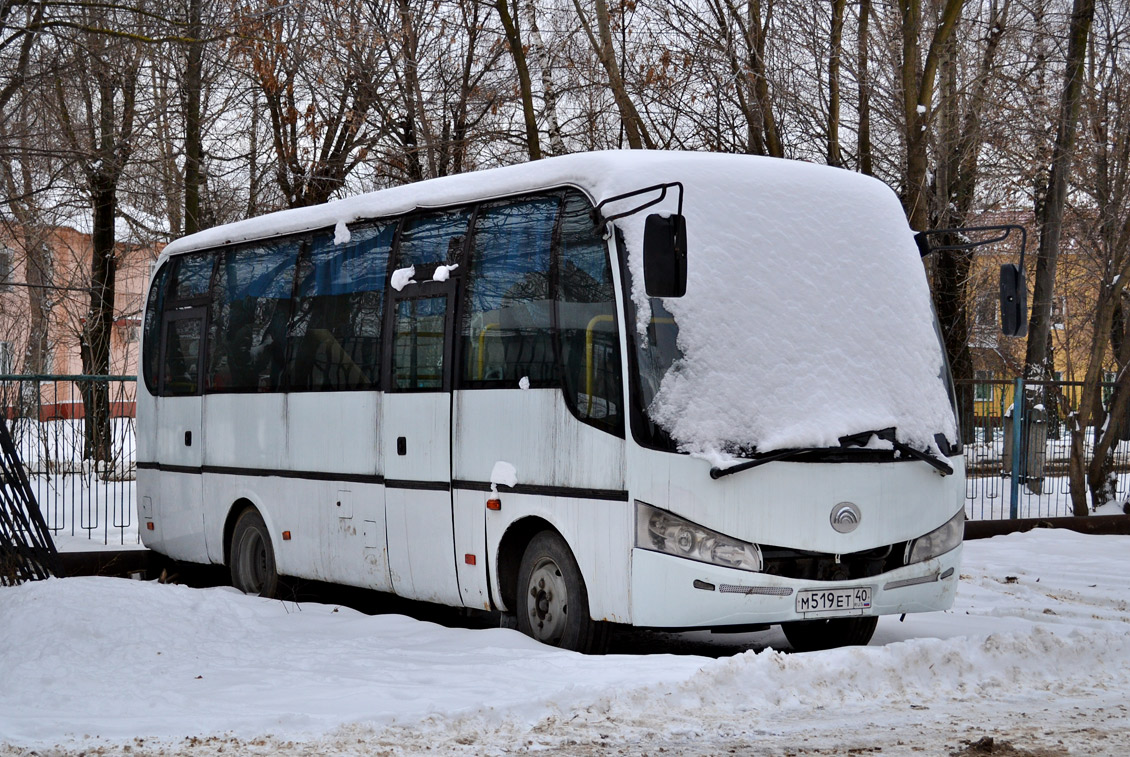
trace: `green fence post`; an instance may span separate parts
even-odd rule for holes
[[[1012,464],[1010,494],[1010,518],[1016,520],[1019,516],[1019,490],[1021,471],[1022,442],[1024,430],[1025,401],[1024,392],[1025,386],[1022,378],[1016,378],[1014,386],[1014,398],[1012,410]]]

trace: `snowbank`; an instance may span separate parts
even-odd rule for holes
[[[367,753],[390,744],[392,752],[497,753],[523,747],[570,750],[570,744],[684,745],[689,752],[718,753],[731,744],[808,745],[840,753],[865,745],[948,754],[969,723],[990,724],[991,732],[1084,747],[1098,738],[1098,753],[1124,753],[1130,742],[1125,704],[1130,689],[1130,592],[1124,568],[1130,537],[1039,531],[968,543],[957,603],[950,612],[882,619],[872,646],[800,655],[780,653],[784,638],[776,631],[742,637],[746,652],[722,659],[664,654],[589,657],[542,647],[514,631],[450,629],[396,615],[368,617],[342,607],[263,600],[225,589],[194,590],[179,586],[95,578],[55,580],[0,590],[0,747],[83,749],[145,740],[145,750],[203,754],[255,741],[262,753]]]

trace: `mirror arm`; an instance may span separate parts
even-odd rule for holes
[[[594,207],[592,212],[595,225],[610,222],[626,216],[634,214],[653,206],[663,201],[669,188],[678,188],[678,214],[682,215],[683,197],[683,186],[680,181],[650,186],[605,199]],[[608,204],[640,195],[649,192],[660,191],[658,197],[628,210],[608,216],[603,215],[602,208]]]
[[[1020,269],[1023,270],[1027,239],[1027,231],[1024,226],[1015,224],[1004,224],[973,227],[934,229],[916,232],[914,237],[922,258],[936,251],[969,249],[999,242],[1005,240],[1014,231],[1019,231],[1021,238]],[[932,245],[929,240],[930,236],[949,234],[961,234],[981,231],[1001,232],[993,236],[983,240],[947,245]]]

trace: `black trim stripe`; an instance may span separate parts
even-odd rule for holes
[[[387,488],[404,489],[426,491],[450,491],[451,487],[448,481],[425,481],[413,480],[387,479],[383,482]]]
[[[156,470],[176,473],[233,475],[259,477],[274,477],[320,481],[337,481],[349,483],[375,484],[379,485],[385,483],[383,476],[374,474],[362,474],[316,471],[303,471],[206,465],[197,467],[162,464],[151,462],[137,462],[136,468],[144,470]]]
[[[258,477],[276,477],[320,481],[338,481],[348,483],[379,484],[389,488],[428,491],[447,491],[454,489],[487,492],[492,491],[492,484],[486,481],[454,480],[450,482],[395,479],[386,479],[380,475],[340,473],[335,472],[283,470],[206,465],[198,467],[161,464],[153,462],[137,462],[135,468],[143,470],[156,470],[173,473],[235,475]],[[624,490],[616,490],[528,484],[517,484],[512,487],[498,483],[495,487],[498,491],[519,494],[623,502],[629,501],[629,493]]]
[[[200,466],[183,466],[177,465],[161,464],[154,462],[142,462],[140,461],[135,463],[135,468],[141,470],[156,470],[164,472],[191,474],[199,474],[203,472]]]
[[[517,484],[512,487],[500,484],[495,486],[499,491],[519,494],[613,501],[625,502],[629,501],[629,495],[627,491],[557,486],[522,484]],[[480,481],[452,480],[452,487],[458,489],[488,492],[492,490],[492,483]]]

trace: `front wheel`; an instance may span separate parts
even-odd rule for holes
[[[536,534],[527,547],[520,564],[516,608],[518,630],[545,644],[581,652],[599,652],[603,642],[602,624],[596,624],[590,618],[586,588],[578,566],[568,546],[559,534],[547,530]]]
[[[249,508],[239,516],[234,529],[230,553],[230,566],[232,585],[245,593],[271,598],[277,596],[279,580],[269,534],[262,517],[256,510]]]
[[[833,618],[782,623],[782,629],[793,650],[799,652],[817,651],[846,646],[865,646],[871,639],[877,626],[878,616],[867,617]]]

